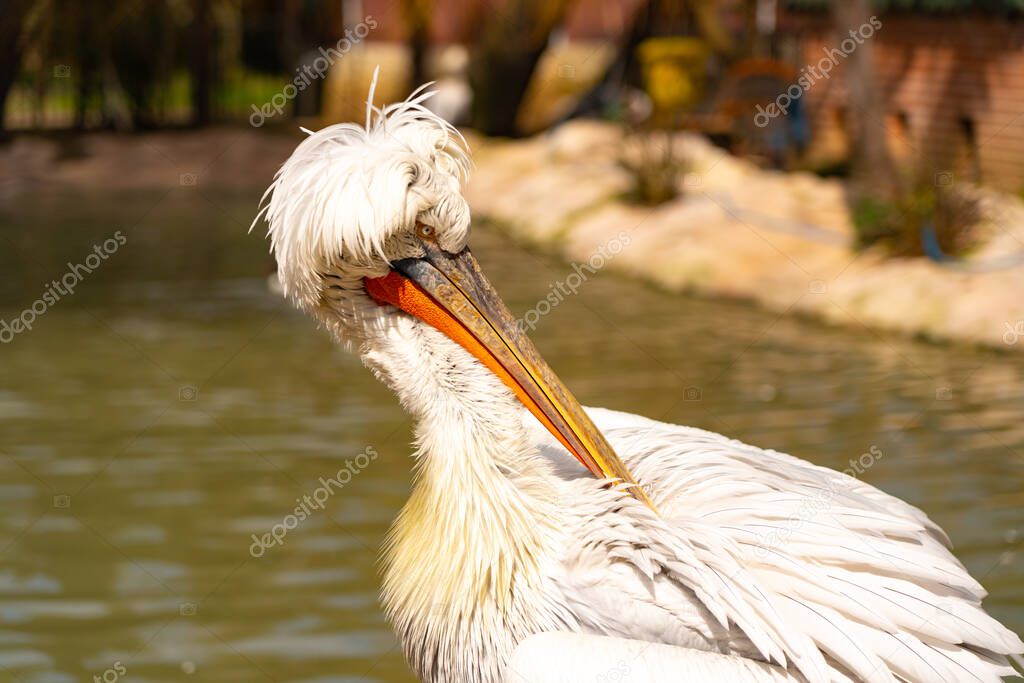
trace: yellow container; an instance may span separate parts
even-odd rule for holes
[[[656,117],[663,122],[672,120],[681,113],[693,108],[704,95],[707,63],[710,51],[705,41],[696,38],[682,37],[661,37],[644,40],[637,48],[643,75],[645,88],[653,103]]]

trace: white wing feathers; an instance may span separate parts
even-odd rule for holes
[[[505,677],[506,683],[578,683],[582,681],[614,682],[623,681],[646,681],[698,683],[721,683],[725,681],[742,681],[746,683],[798,683],[802,680],[779,668],[752,660],[634,640],[572,633],[547,633],[531,636],[517,648]]]
[[[760,449],[705,431],[665,424],[626,414],[593,408],[589,413],[640,481],[649,484],[660,518],[617,491],[598,489],[596,480],[566,475],[564,496],[571,498],[571,545],[560,582],[583,625],[595,633],[750,658],[777,665],[810,681],[997,681],[1015,673],[1007,659],[1024,651],[1021,640],[983,611],[981,601],[986,593],[948,549],[948,537],[921,511],[857,479],[777,452]],[[530,425],[542,452],[560,448],[538,426]]]

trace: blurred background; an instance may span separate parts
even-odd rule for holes
[[[436,82],[431,108],[464,130],[477,164],[466,192],[474,213],[473,251],[545,356],[582,401],[709,429],[844,470],[920,506],[951,534],[958,556],[991,593],[986,606],[1015,632],[1024,632],[1024,145],[1024,3],[1020,0],[392,0],[6,0],[0,30],[0,681],[303,681],[412,681],[377,603],[377,548],[410,486],[410,424],[390,394],[280,297],[262,224],[249,231],[263,191],[307,128],[364,118],[371,72],[380,65],[377,105],[403,98],[422,82]],[[298,520],[296,504],[372,447],[377,454],[320,508]]]

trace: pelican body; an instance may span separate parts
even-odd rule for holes
[[[853,477],[708,432],[600,409],[584,409],[544,362],[481,272],[469,248],[470,212],[460,190],[471,164],[461,134],[423,106],[429,92],[417,91],[406,101],[377,109],[370,88],[366,125],[339,124],[308,135],[279,170],[258,218],[265,217],[284,293],[360,358],[396,395],[415,422],[414,487],[384,543],[382,602],[412,669],[425,683],[606,680],[657,681],[908,681],[995,681],[1015,673],[1009,662],[1024,651],[1021,640],[982,610],[983,589],[950,552],[948,538],[923,512]]]

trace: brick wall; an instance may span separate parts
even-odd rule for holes
[[[576,0],[571,7],[566,23],[566,34],[568,38],[575,40],[617,39],[629,24],[636,8],[641,0]],[[472,36],[477,27],[472,25],[473,7],[479,3],[486,7],[495,5],[502,0],[434,0],[433,5],[431,32],[434,40],[439,43],[461,42]],[[395,42],[403,40],[406,32],[400,5],[396,0],[362,0],[362,12],[373,16],[381,23],[373,36],[373,40]]]
[[[975,17],[927,17],[904,15],[881,15],[882,28],[870,39],[875,49],[876,63],[887,101],[887,134],[893,154],[907,162],[923,162],[930,171],[948,169],[962,177],[972,177],[991,185],[1012,191],[1024,190],[1024,21]],[[815,153],[827,156],[843,154],[845,145],[844,109],[846,96],[842,63],[827,80],[819,81],[807,91],[805,103],[811,118]],[[826,50],[838,45],[826,15],[795,18],[787,28],[796,65],[816,64]]]

